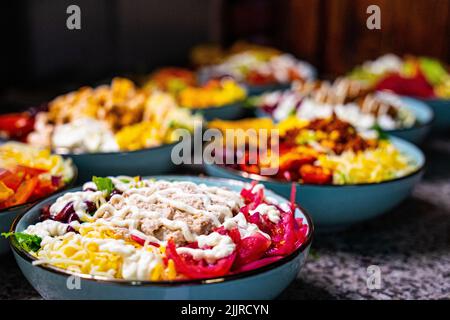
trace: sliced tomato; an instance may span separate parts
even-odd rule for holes
[[[5,202],[6,206],[8,207],[26,203],[33,193],[34,190],[38,183],[38,177],[34,177],[30,179],[22,182],[16,191],[16,193],[9,199]]]
[[[27,113],[12,113],[10,114],[0,115],[0,132],[6,133],[9,138],[23,140],[28,134],[34,130],[34,117]]]
[[[279,168],[280,171],[293,171],[297,170],[302,166],[306,164],[312,164],[317,159],[315,156],[295,153],[288,153],[287,155],[280,157],[280,161]]]
[[[435,95],[434,90],[432,86],[421,72],[418,72],[415,77],[410,78],[404,77],[398,73],[387,76],[377,83],[376,88],[378,90],[387,90],[395,92],[395,93],[407,96],[412,96],[424,98],[433,98]]]
[[[254,235],[241,239],[237,249],[237,253],[236,260],[232,268],[238,268],[249,263],[257,260],[264,256],[267,251],[271,245],[271,240],[268,239],[260,233],[255,233]]]
[[[44,169],[38,168],[34,168],[21,165],[17,165],[16,168],[16,172],[18,173],[22,173],[26,176],[27,176],[33,177],[47,172],[49,171]]]
[[[263,74],[257,71],[250,71],[247,75],[246,79],[249,84],[254,85],[267,85],[276,83],[275,77],[271,74]]]
[[[227,257],[217,260],[214,264],[210,264],[203,260],[194,260],[191,255],[185,254],[178,254],[176,250],[176,245],[172,239],[168,241],[166,249],[166,254],[168,259],[172,259],[175,265],[177,272],[182,274],[191,279],[201,279],[218,277],[226,275],[229,273],[235,259],[237,253],[234,253]]]
[[[300,169],[300,176],[304,183],[318,184],[322,185],[323,184],[327,184],[332,182],[332,175],[331,171],[317,166],[306,164],[307,165],[303,165]]]
[[[234,262],[232,268],[233,269],[239,268],[244,265],[259,259],[263,256],[269,248],[271,244],[271,240],[267,238],[260,233],[257,233],[251,236],[246,237],[242,239],[238,228],[234,228],[230,230],[227,230],[222,227],[219,228],[214,231],[224,235],[228,235],[232,239],[236,246],[236,257]]]
[[[8,170],[4,170],[0,175],[0,181],[2,181],[7,187],[16,191],[17,189],[20,185],[23,179],[23,175],[18,175]]]

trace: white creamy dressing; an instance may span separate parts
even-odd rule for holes
[[[51,220],[44,220],[46,221],[36,223],[38,224],[28,226],[24,232],[31,235],[36,235],[43,239],[46,237],[55,237],[64,235],[67,231],[69,224],[63,223],[57,221]]]
[[[88,191],[79,191],[77,192],[73,192],[67,193],[57,199],[55,203],[51,205],[50,209],[50,213],[53,217],[57,215],[64,207],[70,203],[72,203],[75,212],[78,216],[81,221],[88,221],[91,217],[87,211],[87,206],[84,201],[88,201],[92,202],[98,206],[106,202],[104,193],[101,191],[94,191],[96,192]]]
[[[416,120],[414,113],[407,109],[402,101],[398,96],[384,92],[377,93],[372,96],[367,96],[361,107],[357,104],[353,102],[344,104],[340,103],[329,103],[318,101],[314,98],[306,97],[298,92],[287,90],[267,94],[262,97],[262,104],[271,107],[275,106],[272,115],[276,121],[281,121],[294,114],[300,119],[309,120],[328,118],[335,114],[338,118],[351,124],[361,130],[366,130],[374,127],[377,123],[383,130],[391,130],[403,127],[407,128],[413,126]],[[396,119],[389,115],[387,105],[383,109],[383,104],[376,114],[371,113],[372,110],[379,102],[391,105],[398,112],[398,118]]]
[[[213,263],[219,259],[227,257],[236,250],[236,246],[229,236],[214,232],[207,234],[196,234],[190,230],[189,225],[181,219],[172,220],[163,215],[164,210],[149,210],[147,204],[163,204],[191,215],[202,215],[210,218],[216,227],[223,226],[227,231],[237,227],[242,239],[259,233],[270,240],[270,236],[261,231],[257,225],[248,222],[242,212],[233,216],[231,208],[235,206],[242,207],[244,201],[238,193],[218,187],[209,187],[203,184],[198,185],[190,182],[175,182],[143,180],[140,187],[133,187],[131,182],[127,190],[125,185],[119,186],[115,183],[124,183],[123,179],[114,181],[115,187],[124,189],[122,195],[114,194],[107,203],[102,191],[91,191],[68,193],[60,197],[50,208],[50,214],[55,215],[69,202],[73,203],[75,210],[80,217],[84,217],[86,208],[83,202],[87,200],[99,204],[99,208],[93,216],[94,224],[104,225],[114,228],[125,228],[128,235],[134,235],[147,242],[166,243],[152,236],[145,234],[139,229],[142,219],[149,219],[157,221],[169,229],[181,230],[188,242],[197,242],[199,248],[178,247],[176,252],[190,254],[196,260],[204,259],[209,263]],[[158,248],[148,245],[137,248],[121,239],[85,237],[72,232],[66,233],[69,225],[52,220],[47,220],[28,227],[26,233],[39,235],[44,239],[41,250],[45,250],[47,244],[72,237],[86,246],[92,243],[98,245],[99,251],[109,252],[118,255],[123,258],[121,271],[123,279],[148,280],[152,271],[158,264],[162,264],[162,257]],[[280,220],[280,212],[272,205],[261,204],[254,211],[267,216],[274,223]],[[204,209],[200,210],[187,203],[187,201],[201,201]],[[265,188],[262,184],[257,184],[251,189],[255,193]],[[70,224],[76,231],[80,226],[79,222],[74,222]],[[44,259],[35,263],[52,263]],[[96,187],[89,184],[85,184],[85,188]],[[83,225],[89,226],[89,222]],[[219,221],[220,216],[223,222]]]
[[[236,246],[230,237],[226,235],[222,235],[216,232],[213,232],[208,235],[201,235],[197,237],[197,241],[199,249],[190,248],[186,247],[181,247],[177,248],[177,253],[186,254],[192,255],[193,259],[198,260],[204,259],[209,263],[213,263],[217,260],[228,256],[232,254],[235,250]],[[209,249],[201,249],[207,247],[213,247]]]
[[[293,56],[289,54],[283,54],[274,56],[267,61],[260,58],[252,53],[244,52],[232,55],[223,63],[208,69],[205,69],[213,75],[230,75],[238,81],[243,81],[245,76],[244,70],[252,70],[264,75],[273,75],[278,83],[287,83],[291,81],[291,73],[293,69],[304,79],[311,79],[315,76],[312,67],[308,64],[302,61],[298,60]]]
[[[142,249],[135,252],[135,253],[125,258],[123,262],[122,269],[122,276],[124,279],[131,280],[137,279],[138,280],[148,280],[151,273],[157,265],[161,265],[163,263],[160,255],[148,250]]]
[[[192,233],[187,222],[180,220],[169,220],[161,211],[152,211],[148,209],[140,209],[139,206],[145,206],[145,204],[153,204],[162,203],[171,208],[175,208],[191,215],[203,215],[208,217],[217,228],[221,224],[219,218],[230,218],[233,216],[232,207],[242,205],[242,200],[238,194],[221,188],[213,187],[209,187],[203,184],[198,185],[188,182],[176,182],[158,181],[141,188],[131,188],[127,190],[121,195],[114,195],[109,202],[102,205],[97,211],[94,216],[95,219],[103,218],[108,221],[114,226],[125,227],[132,231],[138,228],[141,220],[147,217],[158,222],[170,230],[181,230],[185,239],[190,242],[196,241],[196,235]],[[184,202],[183,199],[199,199],[205,207],[205,210],[200,210]],[[179,187],[181,184],[190,186],[199,191],[204,191],[204,193],[196,192],[193,193],[185,192]],[[212,200],[219,201],[227,205],[216,204],[212,204]],[[169,184],[168,187],[158,190],[158,186]],[[155,238],[150,237],[149,240],[155,242],[161,242]],[[176,195],[177,199],[170,198],[171,195]]]
[[[386,54],[373,61],[367,61],[363,63],[362,68],[367,71],[374,74],[383,74],[389,72],[401,72],[403,64],[402,59],[397,56],[393,54]]]
[[[255,194],[262,190],[265,190],[265,188],[263,184],[256,184],[252,189],[251,191],[253,195],[254,194]]]
[[[276,224],[280,221],[281,217],[280,216],[280,212],[275,206],[266,204],[264,203],[260,203],[254,210],[250,210],[249,213],[251,215],[258,213],[263,216],[267,216],[267,217],[272,223]]]
[[[62,148],[72,152],[113,152],[120,150],[116,142],[113,133],[104,122],[89,118],[81,118],[69,123],[55,126],[52,138],[52,147],[56,149]]]
[[[257,233],[259,233],[270,240],[270,236],[259,229],[257,225],[252,223],[248,222],[242,212],[239,212],[237,215],[232,218],[228,219],[222,224],[225,229],[229,230],[233,229],[237,227],[240,233],[241,239],[243,239],[254,235]]]

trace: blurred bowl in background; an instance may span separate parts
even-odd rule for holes
[[[127,175],[131,176],[144,175],[151,175],[167,173],[174,170],[175,166],[171,158],[171,153],[173,148],[178,142],[155,147],[133,151],[102,153],[65,154],[62,156],[72,158],[73,162],[78,168],[78,183],[82,183],[91,180],[93,176],[112,176]]]
[[[77,167],[72,164],[73,174],[72,180],[61,189],[57,190],[54,192],[43,198],[41,198],[31,202],[29,202],[0,210],[0,233],[6,233],[9,231],[14,219],[22,214],[32,207],[35,204],[64,190],[66,190],[74,186],[77,180],[78,172]],[[0,237],[0,256],[10,251],[8,240],[1,236]]]
[[[434,119],[432,131],[441,132],[450,131],[450,99],[419,99],[431,107],[434,113]]]
[[[406,154],[416,162],[418,167],[415,171],[406,176],[378,183],[349,185],[328,185],[296,184],[296,202],[300,204],[311,214],[317,231],[324,232],[339,231],[357,223],[371,219],[389,211],[399,204],[409,196],[415,184],[419,182],[422,176],[425,163],[424,154],[414,145],[399,138],[391,137],[391,141],[401,152]],[[292,183],[274,179],[263,176],[213,164],[205,164],[205,171],[211,176],[235,179],[246,181],[256,180],[261,182],[269,189],[289,199]]]

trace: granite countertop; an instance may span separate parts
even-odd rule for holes
[[[450,136],[430,139],[426,146],[427,170],[423,180],[414,190],[413,196],[392,212],[372,221],[354,227],[344,232],[333,234],[317,234],[313,242],[311,254],[299,276],[279,298],[284,299],[450,299]],[[27,282],[16,265],[12,255],[0,257],[0,299],[40,299],[39,295]],[[367,285],[367,267],[377,265],[381,271],[380,289],[369,289]]]

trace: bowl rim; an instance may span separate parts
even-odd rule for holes
[[[414,148],[421,154],[423,158],[423,162],[421,166],[417,167],[415,170],[404,176],[398,177],[394,179],[387,180],[376,183],[358,183],[338,185],[336,184],[327,184],[323,185],[307,183],[300,183],[293,181],[284,181],[266,176],[263,176],[258,174],[250,173],[240,170],[228,167],[226,165],[210,164],[204,164],[205,167],[213,167],[221,169],[241,178],[263,182],[275,184],[288,185],[295,183],[297,187],[314,187],[321,188],[325,187],[332,188],[360,187],[369,186],[374,186],[387,184],[396,182],[410,178],[423,172],[427,164],[427,160],[423,152],[417,146],[410,142],[400,138],[396,137],[389,136],[389,140],[399,141],[408,145]]]
[[[72,160],[71,165],[71,167],[73,171],[73,176],[71,180],[61,188],[56,190],[49,194],[32,201],[29,201],[25,203],[5,208],[1,210],[0,211],[0,215],[5,214],[10,211],[12,211],[20,209],[27,209],[27,208],[31,209],[31,207],[40,202],[45,200],[45,199],[55,195],[62,192],[66,191],[74,187],[78,177],[78,169]]]
[[[274,262],[259,268],[219,277],[203,279],[173,280],[158,281],[142,280],[135,280],[113,279],[102,276],[91,275],[70,271],[47,264],[32,265],[49,272],[64,276],[76,276],[84,280],[110,284],[115,284],[129,286],[146,286],[169,287],[174,287],[186,285],[196,285],[215,284],[238,280],[262,274],[277,268],[293,260],[308,248],[312,242],[314,231],[314,225],[310,215],[303,207],[298,206],[308,224],[308,230],[305,241],[296,249],[291,253]],[[164,177],[167,179],[175,179],[192,178],[209,181],[222,182],[233,185],[238,185],[244,187],[246,183],[242,181],[224,178],[208,177],[185,175],[157,175],[145,177],[148,178],[159,178]],[[30,263],[38,260],[22,248],[17,246],[16,242],[10,236],[8,239],[11,247],[15,253],[25,260]],[[26,214],[31,210],[40,206],[44,200],[35,204],[25,212],[15,218],[10,228],[10,232],[15,232],[17,225]],[[268,191],[277,196],[288,201],[286,198],[269,189]],[[66,191],[79,189],[81,187],[77,187]]]
[[[425,98],[414,96],[405,96],[408,97],[413,98],[421,101],[426,103],[429,102],[439,102],[450,103],[450,98],[445,99],[447,98],[431,97]]]
[[[67,157],[74,158],[84,156],[109,156],[120,155],[135,154],[143,152],[156,151],[163,148],[170,148],[176,145],[180,141],[175,141],[177,142],[165,143],[157,146],[151,147],[135,150],[126,151],[126,150],[122,151],[104,152],[88,152],[82,153],[54,153],[58,155],[59,155],[63,157]]]
[[[197,113],[202,113],[203,111],[220,110],[235,108],[240,108],[244,107],[244,104],[249,96],[245,95],[247,96],[242,99],[236,100],[236,101],[221,105],[216,106],[212,105],[205,107],[192,107],[194,108],[186,107],[181,107],[181,108],[189,110],[194,113],[199,112]]]

